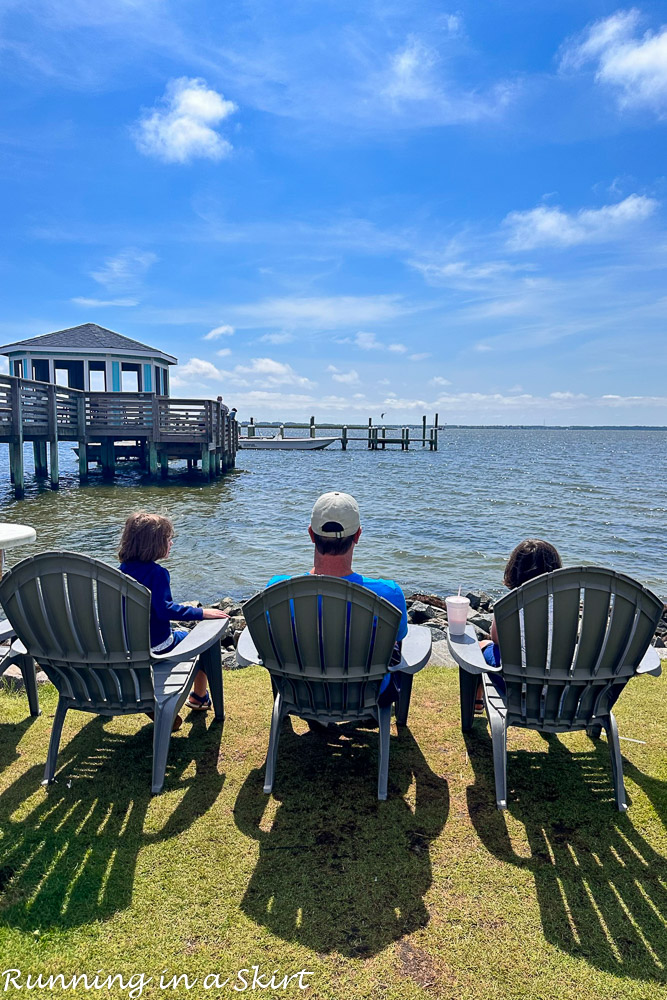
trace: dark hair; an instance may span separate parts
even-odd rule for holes
[[[121,562],[132,561],[148,562],[163,558],[167,555],[169,542],[174,536],[174,530],[172,522],[164,516],[141,511],[129,516],[125,523],[120,542],[118,555]]]
[[[318,553],[322,555],[341,555],[347,553],[354,543],[356,532],[353,534],[344,538],[340,538],[325,536],[313,532],[314,538],[314,543]],[[342,530],[342,526],[337,522],[328,522],[321,527],[328,530]]]
[[[541,539],[526,539],[517,545],[509,557],[504,574],[504,583],[509,589],[513,589],[540,575],[562,567],[562,562],[559,554],[553,545]]]

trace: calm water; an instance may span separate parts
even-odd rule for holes
[[[36,483],[31,472],[26,472],[26,499],[14,501],[9,483],[6,448],[0,449],[0,520],[31,524],[37,529],[37,545],[8,551],[10,564],[37,550],[56,548],[74,549],[113,562],[120,531],[126,514],[143,507],[172,517],[177,535],[169,566],[175,598],[213,600],[225,594],[248,596],[277,571],[300,572],[312,566],[312,548],[306,533],[311,506],[318,493],[338,488],[356,495],[362,512],[363,535],[355,556],[355,568],[367,574],[393,576],[409,591],[451,592],[455,587],[482,588],[499,597],[504,563],[514,544],[526,536],[542,536],[557,546],[566,564],[596,563],[627,572],[667,599],[667,490],[663,471],[667,431],[600,431],[465,429],[441,432],[437,454],[417,446],[405,454],[395,447],[374,454],[358,443],[344,453],[337,443],[320,452],[239,452],[236,471],[219,482],[204,485],[179,466],[172,466],[169,481],[151,485],[138,471],[123,471],[111,487],[95,471],[88,486],[79,488],[71,446],[61,444],[61,488],[57,492]],[[32,470],[32,447],[26,446],[26,470]]]

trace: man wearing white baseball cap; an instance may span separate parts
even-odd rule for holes
[[[353,496],[338,491],[322,494],[313,505],[308,533],[314,545],[314,566],[309,572],[314,575],[326,575],[344,578],[371,590],[397,607],[402,615],[397,636],[398,643],[406,636],[408,629],[407,612],[404,594],[398,584],[391,580],[366,577],[352,571],[353,550],[358,543],[362,532],[358,505]],[[380,692],[381,703],[390,703],[395,700],[398,692],[396,674],[386,674]],[[268,582],[267,586],[289,579],[290,575],[275,575]]]

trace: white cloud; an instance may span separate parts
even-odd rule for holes
[[[451,381],[441,376],[436,376],[429,380],[429,384],[442,387],[446,386],[451,385]]]
[[[133,307],[138,305],[138,300],[129,298],[122,298],[105,300],[93,298],[79,297],[75,297],[70,300],[73,304],[85,307],[97,308],[116,307]]]
[[[241,384],[249,384],[247,379],[259,379],[269,385],[293,385],[307,387],[314,385],[309,379],[298,375],[289,364],[276,361],[269,358],[253,358],[249,365],[237,365],[230,374],[233,379],[241,380]]]
[[[432,355],[428,352],[422,352],[420,353],[416,353],[409,355],[408,361],[409,360],[413,362],[417,362],[425,360]]]
[[[115,256],[107,259],[101,268],[91,273],[91,277],[97,282],[108,288],[129,288],[134,286],[142,280],[151,266],[158,260],[157,255],[151,252],[129,248],[122,251]]]
[[[655,33],[648,31],[642,35],[638,35],[641,13],[635,8],[627,11],[620,11],[591,25],[584,34],[566,43],[562,52],[561,67],[562,71],[577,70],[592,62],[596,66],[595,81],[615,88],[620,106],[643,106],[651,108],[662,118],[667,112],[667,26]]]
[[[388,345],[388,351],[396,353],[406,353],[407,349],[405,345],[398,343],[395,343]]]
[[[235,331],[233,326],[229,325],[221,325],[214,328],[204,335],[203,340],[208,341],[217,339],[222,336],[229,336],[233,335]]]
[[[655,210],[658,204],[655,200],[641,195],[633,194],[618,203],[595,209],[582,209],[575,213],[568,213],[557,207],[540,206],[528,211],[517,211],[509,213],[503,223],[511,231],[506,245],[513,250],[529,250],[540,246],[567,247],[585,243],[596,243],[614,240],[622,235],[631,227],[647,219]]]
[[[209,380],[213,379],[222,380],[224,373],[215,367],[211,362],[197,358],[191,358],[185,364],[177,366],[175,370],[170,377],[171,383],[175,385],[180,386],[193,381]]]
[[[286,332],[279,332],[275,333],[266,334],[259,338],[259,342],[274,344],[284,344],[292,342],[295,339],[293,334]]]
[[[217,351],[216,354],[219,357],[224,357],[229,356],[232,352],[233,351],[229,348],[224,348]]]
[[[373,350],[382,348],[381,344],[374,333],[361,331],[356,334],[354,341],[355,345],[363,350]]]
[[[135,126],[134,131],[136,145],[140,152],[170,163],[185,163],[196,158],[218,160],[231,153],[232,145],[216,131],[215,127],[237,110],[237,106],[213,89],[208,88],[203,79],[182,77],[169,82],[160,107],[144,113]]]
[[[333,373],[331,376],[334,381],[345,384],[357,384],[360,380],[358,372],[355,370],[351,370],[347,372],[342,372],[338,370],[333,366],[329,366],[327,370]]]
[[[289,327],[301,327],[321,329],[329,329],[388,320],[404,314],[409,311],[394,294],[375,296],[358,296],[278,298],[234,307],[235,315],[240,318],[236,325],[246,325]]]

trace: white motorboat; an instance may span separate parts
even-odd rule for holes
[[[272,437],[239,437],[239,448],[251,450],[317,450],[325,448],[338,439],[334,437],[319,437],[311,438],[285,437],[278,434]]]

